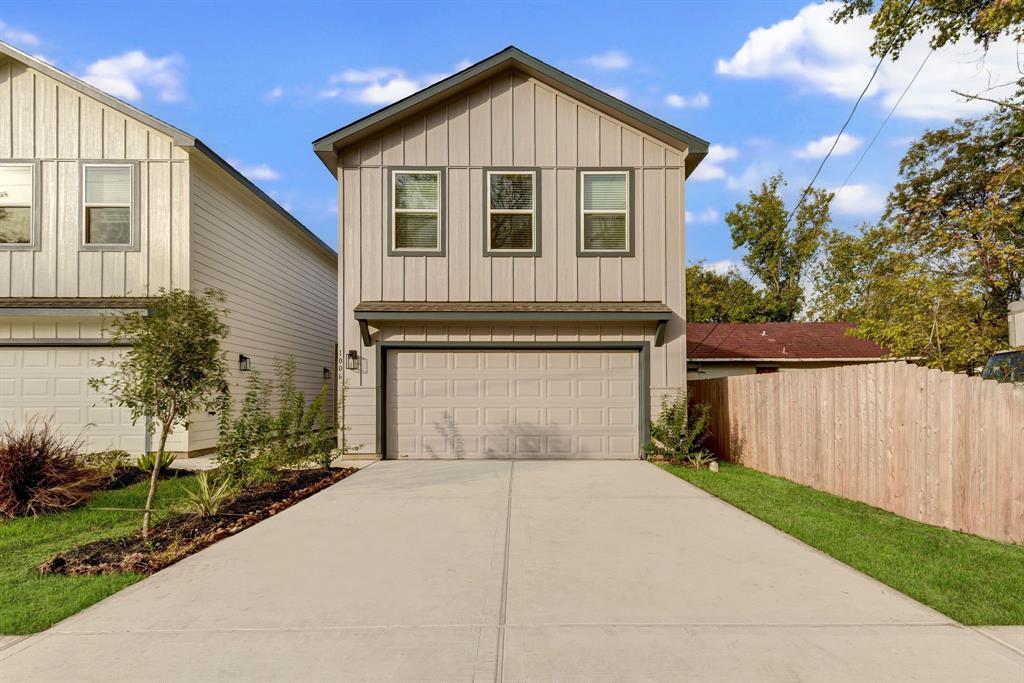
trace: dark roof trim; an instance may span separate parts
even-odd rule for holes
[[[570,320],[640,320],[655,321],[671,319],[673,314],[670,308],[659,302],[446,302],[362,302],[353,309],[356,320],[383,320],[416,319],[453,320],[457,319],[492,320],[538,319],[547,318]]]
[[[686,163],[686,176],[690,174],[707,154],[709,145],[707,141],[653,116],[525,53],[514,46],[509,47],[461,71],[397,102],[370,114],[318,139],[313,142],[314,151],[333,174],[337,173],[337,152],[343,146],[364,138],[403,117],[425,110],[439,100],[452,95],[453,91],[467,88],[510,66],[515,66],[538,79],[568,92],[598,109],[623,118],[641,130],[670,145],[687,151]]]
[[[780,363],[803,364],[827,362],[860,362],[864,363],[873,362],[881,362],[891,360],[904,360],[895,358],[890,358],[883,356],[859,356],[855,357],[760,357],[732,357],[726,358],[704,357],[688,357],[687,362],[693,364],[730,364],[737,363],[754,364],[764,362]]]
[[[5,55],[45,74],[63,84],[101,102],[112,109],[152,127],[170,137],[175,145],[185,148],[193,148],[203,154],[234,177],[276,212],[309,237],[320,247],[336,259],[337,253],[320,239],[293,216],[199,139],[102,91],[75,77],[43,61],[0,41],[0,55]]]
[[[144,309],[151,305],[154,299],[150,297],[13,297],[0,299],[0,311],[5,309],[44,308],[73,309]]]
[[[108,94],[52,65],[0,41],[0,53],[29,66],[66,85],[95,99],[127,116],[140,121],[171,137],[176,145],[189,146],[194,144],[195,138],[187,133]]]

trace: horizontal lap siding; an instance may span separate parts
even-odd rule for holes
[[[247,376],[236,369],[239,353],[251,357],[253,366],[267,379],[274,379],[273,360],[295,356],[297,387],[311,400],[325,384],[322,373],[324,367],[335,373],[334,349],[337,324],[337,294],[336,263],[308,238],[297,233],[296,228],[223,171],[207,161],[196,158],[192,165],[192,279],[195,289],[211,287],[224,291],[227,297],[229,335],[226,344],[236,405],[244,393]],[[202,415],[190,429],[190,447],[195,450],[215,445],[217,419]]]
[[[364,347],[351,310],[361,301],[663,301],[678,313],[668,324],[665,346],[653,349],[651,387],[680,387],[685,381],[685,335],[682,317],[684,294],[684,154],[537,81],[510,71],[419,116],[415,116],[374,137],[342,150],[339,170],[340,236],[343,275],[339,334],[342,350],[355,349],[363,360],[363,373],[349,373],[353,399],[371,405],[374,396],[373,347]],[[441,257],[387,257],[387,166],[420,165],[446,167],[446,255]],[[634,257],[578,258],[576,254],[577,206],[576,168],[590,166],[634,169]],[[539,169],[541,250],[540,257],[484,257],[484,168],[492,166],[526,166]],[[521,325],[514,333],[517,338],[531,336]],[[373,448],[365,430],[359,440]],[[660,405],[660,392],[653,407]]]
[[[170,138],[42,74],[10,60],[0,62],[0,163],[5,159],[40,160],[41,205],[36,208],[41,223],[41,247],[38,251],[16,252],[0,250],[0,297],[140,296],[152,295],[161,287],[188,287],[188,155],[174,146]],[[81,252],[81,160],[123,160],[139,162],[139,191],[140,251]]]

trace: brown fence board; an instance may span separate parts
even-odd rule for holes
[[[919,521],[1015,543],[1024,543],[1024,388],[895,362],[690,381],[691,400],[708,403],[712,409],[708,447],[719,456],[771,474],[870,504]]]

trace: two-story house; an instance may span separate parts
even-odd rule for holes
[[[95,360],[121,353],[104,333],[102,316],[125,309],[146,310],[148,300],[162,288],[220,289],[226,293],[230,333],[224,345],[237,390],[251,367],[270,375],[274,358],[296,357],[296,385],[310,397],[335,378],[337,310],[337,254],[258,188],[197,139],[41,61],[0,42],[0,421],[19,426],[36,416],[51,419],[54,427],[73,437],[81,435],[88,451],[114,447],[138,454],[148,447],[145,424],[133,424],[127,411],[112,406],[88,387],[87,380],[106,370],[96,367]],[[205,414],[194,416],[190,429],[174,434],[168,448],[188,454],[207,453],[217,442],[217,417]]]
[[[340,265],[339,332],[347,390],[347,440],[368,456],[392,458],[637,458],[646,440],[650,421],[665,394],[685,386],[684,265],[684,181],[708,151],[708,143],[511,47],[452,76],[315,141],[314,150],[338,180]]]

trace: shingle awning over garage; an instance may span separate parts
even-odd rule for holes
[[[420,321],[446,322],[465,321],[634,321],[658,323],[654,345],[660,346],[663,342],[666,323],[672,318],[672,310],[660,302],[362,302],[354,308],[354,317],[359,323],[364,346],[372,345],[368,325],[389,322]]]

